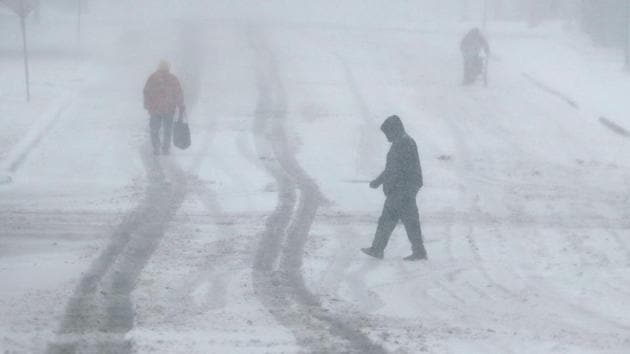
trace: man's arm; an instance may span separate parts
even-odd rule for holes
[[[401,147],[399,143],[393,143],[387,158],[386,166],[383,172],[374,180],[369,184],[373,188],[377,188],[383,184],[387,181],[388,184],[396,184],[396,180],[399,179],[402,166],[401,165]]]
[[[419,179],[419,188],[422,188],[423,186],[423,176],[421,164],[419,160],[418,161]]]
[[[383,184],[387,170],[384,170],[377,178],[370,182],[370,187],[374,189],[378,188]]]

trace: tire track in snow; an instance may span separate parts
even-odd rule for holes
[[[193,126],[204,127],[205,136],[196,143],[201,147],[194,151],[194,155],[186,171],[189,190],[209,213],[208,218],[216,227],[216,233],[220,235],[237,235],[236,223],[225,212],[219,200],[218,192],[199,176],[202,165],[208,161],[215,167],[224,171],[232,178],[240,182],[242,177],[231,171],[229,165],[214,146],[218,122],[216,114],[209,112],[201,95],[202,80],[206,68],[218,67],[217,63],[212,61],[217,57],[206,53],[216,53],[219,48],[210,48],[207,40],[203,35],[203,23],[194,21],[181,21],[179,36],[180,53],[182,53],[178,67],[182,69],[181,79],[187,99],[187,107],[193,119],[188,122]],[[204,260],[198,270],[188,275],[187,279],[181,281],[181,286],[173,297],[173,301],[179,301],[173,313],[177,312],[185,320],[186,314],[196,313],[200,310],[209,308],[214,309],[223,308],[227,303],[227,288],[230,283],[230,268],[242,259],[234,257],[238,247],[228,238],[220,238],[212,243],[212,249],[220,252],[209,254]],[[203,117],[203,122],[193,117]],[[216,238],[218,235],[208,235]]]
[[[600,117],[599,120],[600,123],[615,133],[626,138],[630,138],[630,132],[626,129],[618,124],[604,117]]]
[[[234,257],[229,256],[234,253],[235,245],[222,239],[214,242],[214,248],[224,250],[218,255],[212,254],[207,257],[203,267],[187,281],[183,291],[186,299],[183,312],[205,307],[218,308],[224,307],[227,302],[227,288],[228,282],[225,272],[217,271],[231,263]],[[206,119],[206,138],[201,140],[201,146],[187,171],[191,190],[209,213],[220,234],[232,234],[236,232],[231,224],[225,224],[224,220],[225,214],[218,200],[218,192],[207,185],[199,176],[199,172],[206,159],[211,159],[214,165],[226,170],[226,164],[219,154],[214,153],[213,144],[215,140],[217,121],[215,114],[203,114]],[[202,31],[198,24],[188,23],[186,27],[187,31],[182,34],[182,39],[185,44],[185,65],[181,66],[186,69],[186,78],[189,83],[188,87],[194,91],[193,96],[194,103],[197,104],[199,100],[202,72],[204,66],[214,67],[216,63],[208,63],[208,59],[201,48],[205,48],[204,41],[201,37]],[[207,287],[206,283],[212,285]],[[197,294],[205,296],[195,296]]]
[[[222,250],[219,254],[209,254],[202,266],[196,273],[190,275],[191,279],[184,282],[184,287],[180,292],[180,298],[188,299],[182,306],[182,312],[193,312],[197,309],[210,308],[214,309],[226,307],[227,301],[227,288],[231,281],[229,269],[241,259],[234,257],[237,248],[235,243],[225,237],[213,242],[213,249]],[[220,154],[214,153],[213,144],[216,133],[216,117],[211,114],[206,115],[210,124],[206,126],[206,137],[200,141],[201,147],[193,159],[187,171],[190,192],[196,196],[206,210],[210,213],[208,217],[217,226],[217,233],[223,235],[238,235],[236,223],[230,221],[231,217],[225,212],[219,200],[217,191],[209,186],[199,175],[202,164],[209,160],[217,167],[229,173],[228,165]],[[238,180],[239,176],[233,176]]]
[[[626,260],[626,265],[630,265],[630,248],[624,241],[617,231],[611,229],[609,231],[612,235],[620,250],[622,250],[625,256]]]
[[[258,28],[248,32],[248,39],[259,64],[257,82],[259,97],[255,115],[254,131],[257,151],[267,170],[276,180],[278,187],[278,205],[267,221],[255,260],[253,273],[255,290],[261,301],[281,324],[292,330],[299,344],[310,352],[384,353],[384,349],[374,343],[358,329],[349,325],[341,318],[330,313],[320,305],[319,299],[308,290],[301,273],[304,246],[322,198],[316,184],[300,167],[289,145],[284,126],[286,118],[286,96],[279,77],[277,65]]]
[[[237,246],[226,237],[212,242],[214,250],[221,250],[218,254],[209,254],[196,272],[188,275],[188,279],[182,280],[182,287],[173,299],[186,299],[183,303],[176,305],[181,308],[180,313],[194,312],[199,309],[213,308],[211,309],[223,308],[227,303],[227,287],[230,282],[229,277],[229,268],[239,260],[234,258]],[[233,235],[237,234],[235,225],[224,212],[217,199],[217,192],[197,177],[189,172],[188,181],[190,191],[201,203],[209,213],[207,217],[217,228],[217,235]],[[208,235],[215,238],[215,235]]]
[[[592,324],[597,322],[608,325],[607,321],[593,312],[574,306],[566,301],[566,297],[561,296],[561,294],[551,288],[542,286],[546,284],[545,277],[540,277],[533,281],[532,279],[523,277],[519,272],[514,271],[511,265],[505,265],[501,268],[506,270],[513,278],[524,284],[522,292],[525,300],[529,301],[533,299],[535,305],[527,305],[528,310],[527,319],[532,325],[541,318],[545,318],[547,326],[554,323],[554,336],[561,332],[566,333],[570,333],[577,338],[582,333],[591,331],[597,338],[597,332],[592,330]],[[578,325],[569,320],[565,319],[560,309],[575,316],[583,317],[587,325]],[[508,246],[505,238],[500,232],[496,231],[494,233],[497,243],[502,247],[507,249]],[[524,234],[539,234],[535,229],[531,229]],[[539,307],[544,304],[546,309],[553,309],[552,311],[546,310],[540,312]],[[552,255],[545,255],[544,259],[553,259]],[[544,246],[539,249],[545,253]],[[537,242],[528,242],[528,246]],[[524,249],[528,249],[527,245]]]
[[[564,94],[557,90],[542,82],[531,75],[526,73],[522,73],[523,77],[525,78],[532,84],[538,88],[564,101],[573,108],[577,110],[580,108],[578,104],[574,99],[570,98]]]
[[[459,197],[461,205],[469,205],[468,209],[469,211],[465,216],[465,223],[466,227],[465,234],[465,238],[468,243],[474,259],[476,263],[475,266],[489,285],[497,289],[508,299],[518,299],[519,295],[501,284],[492,278],[487,270],[477,242],[474,237],[474,223],[472,219],[472,215],[481,215],[483,213],[479,205],[479,195],[473,197],[467,189],[465,184],[461,183],[459,185],[460,192]],[[447,116],[445,120],[449,126],[451,131],[455,136],[455,140],[458,154],[462,159],[464,165],[457,168],[460,180],[469,180],[467,171],[472,171],[472,160],[469,155],[468,151],[471,151],[467,145],[465,137],[457,123],[453,121],[451,117]]]
[[[347,86],[358,112],[359,118],[362,122],[359,128],[359,140],[356,167],[357,165],[357,173],[362,174],[368,174],[373,173],[372,167],[379,162],[377,158],[377,150],[373,142],[382,137],[379,132],[375,129],[379,124],[375,121],[366,101],[361,93],[354,74],[347,60],[340,53],[340,49],[331,49],[319,39],[303,31],[301,36],[305,39],[315,43],[316,46],[325,52],[329,52],[332,57],[334,57],[342,68]]]
[[[535,290],[537,294],[546,294],[542,298],[538,298],[537,303],[543,302],[555,309],[564,308],[567,313],[574,313],[585,319],[587,323],[593,321],[620,329],[626,330],[627,326],[610,319],[603,317],[602,315],[588,309],[583,308],[567,302],[565,298],[551,287],[524,279],[510,267],[501,270],[505,270],[516,279],[520,279],[530,289]],[[522,295],[504,286],[496,280],[492,283],[499,285],[499,289],[507,295],[506,300],[511,298],[515,301],[522,303],[526,300]],[[483,261],[483,258],[475,240],[472,236],[472,229],[467,237],[474,252],[474,255],[480,265]],[[481,215],[482,210],[478,204],[478,199],[474,199],[473,208],[474,214]],[[505,238],[496,228],[494,231],[499,242],[505,243]],[[470,151],[464,144],[463,149],[459,149],[465,161],[472,161],[467,158],[465,151]],[[493,224],[497,225],[502,224],[500,220],[492,215],[488,214]],[[476,178],[468,178],[479,188],[484,188],[480,181]],[[473,170],[471,165],[461,170],[462,176],[469,177],[465,172]],[[456,123],[449,121],[450,125],[456,130],[460,129]],[[484,269],[484,277],[489,280],[493,278]],[[465,141],[462,134],[458,132],[460,139],[456,140],[459,142]],[[565,322],[561,328],[568,328],[572,326]],[[581,327],[580,331],[589,330],[589,328]],[[536,310],[531,306],[527,306],[531,310]],[[469,220],[470,224],[472,228],[472,221]],[[535,317],[530,320],[535,322]],[[548,296],[555,293],[555,296]],[[567,102],[572,101],[567,98]],[[576,336],[579,332],[574,332]],[[550,226],[554,226],[552,222]]]
[[[560,292],[544,287],[546,278],[542,278],[542,282],[534,282],[524,277],[512,267],[494,268],[505,272],[509,279],[517,279],[521,284],[525,284],[527,289],[535,292],[538,304],[545,302],[551,308],[557,309],[562,308],[568,313],[575,313],[584,319],[586,323],[596,322],[601,324],[619,329],[626,330],[627,326],[617,321],[612,320],[594,311],[567,302]],[[517,224],[521,224],[545,226],[551,228],[577,228],[582,229],[595,226],[605,228],[610,233],[614,227],[619,227],[596,213],[590,213],[588,220],[582,218],[581,222],[567,221],[553,219],[540,221],[535,219],[528,222],[521,220],[510,218],[503,220],[492,214],[486,213],[489,220],[489,225],[500,225],[506,222]],[[493,183],[508,184],[512,181],[505,179],[483,178],[471,176],[472,180],[479,188],[483,188],[483,183]],[[509,245],[504,234],[495,227],[487,233],[495,236],[500,248],[507,250]],[[506,202],[515,215],[520,215],[525,212],[510,206],[516,204]],[[562,329],[576,327],[565,320],[558,326]],[[515,186],[505,186],[509,191],[508,196],[517,194]],[[581,332],[592,330],[587,326],[577,327]],[[574,246],[588,254],[578,241]],[[548,204],[549,213],[546,215],[555,215],[554,210]],[[555,293],[555,297],[541,296],[539,295]],[[477,214],[482,213],[481,209],[477,206]],[[538,230],[534,229],[532,232],[539,234]],[[579,332],[574,332],[575,336],[579,336]],[[536,244],[536,239],[529,244]],[[523,153],[515,148],[515,152]],[[523,301],[528,300],[523,297]],[[539,240],[540,236],[535,238]],[[530,309],[534,310],[530,305]]]
[[[136,209],[129,213],[114,232],[108,245],[94,261],[91,267],[82,278],[68,304],[55,342],[49,344],[47,353],[129,353],[133,352],[133,343],[125,334],[133,328],[134,312],[131,296],[140,273],[159,244],[167,226],[183,202],[186,194],[186,176],[173,161],[167,160],[160,161],[150,156],[149,147],[144,147],[140,153],[148,180],[144,197]]]
[[[579,104],[573,99],[568,97],[567,95],[555,89],[535,78],[531,75],[526,73],[522,73],[523,77],[524,77],[531,83],[538,88],[564,101],[574,109],[579,111],[580,107]],[[603,126],[607,128],[612,132],[623,137],[628,138],[630,137],[630,131],[629,131],[620,125],[609,119],[603,116],[599,116],[598,120]]]
[[[383,300],[377,293],[369,289],[364,280],[368,274],[379,267],[379,262],[369,259],[363,260],[361,267],[349,273],[348,269],[352,264],[352,258],[357,255],[357,249],[347,242],[343,242],[339,247],[334,260],[324,273],[329,275],[328,280],[325,285],[326,290],[333,294],[337,294],[343,282],[347,285],[351,295],[359,304],[359,311],[366,313],[374,312],[384,307],[386,303]],[[351,239],[360,239],[361,235],[352,227],[345,225],[335,227],[338,235],[345,235]]]
[[[359,111],[359,115],[363,122],[360,129],[358,164],[358,173],[369,173],[376,159],[376,155],[373,142],[378,134],[375,130],[376,124],[368,107],[365,100],[361,94],[355,78],[346,60],[337,52],[333,53],[341,65],[343,69],[347,85],[350,92]]]
[[[516,303],[524,303],[523,294],[518,293],[508,288],[490,276],[489,272],[483,264],[484,260],[473,234],[474,228],[470,215],[481,215],[482,211],[478,198],[472,198],[472,206],[471,213],[467,218],[468,231],[466,233],[466,238],[469,243],[478,268],[482,273],[483,277],[494,287],[501,291],[504,295],[503,301],[513,301]],[[612,324],[610,321],[593,312],[572,305],[560,300],[559,294],[555,294],[559,296],[555,298],[544,297],[543,299],[539,298],[537,302],[544,301],[554,308],[565,308],[571,311],[582,314],[588,319],[595,320],[604,323]],[[459,138],[457,140],[459,145],[463,144],[458,150],[464,161],[471,161],[467,156],[469,149],[465,146],[463,136],[459,131],[460,128],[449,120],[454,132],[456,132]],[[509,267],[507,271],[516,278],[520,278],[529,288],[537,290],[537,294],[548,294],[552,291],[546,288],[542,289],[539,284],[533,283],[522,278]],[[472,166],[466,166],[460,170],[461,177],[469,177],[466,172],[472,170]],[[475,178],[470,179],[477,187],[482,188],[482,186]],[[500,243],[505,241],[501,234],[497,234]],[[500,220],[495,219],[492,224],[500,225]],[[530,310],[534,310],[531,306],[527,306]],[[461,186],[463,192],[465,186]],[[491,219],[495,218],[491,215],[489,215]],[[530,320],[535,322],[534,318]]]
[[[357,167],[358,173],[368,173],[376,161],[376,156],[373,142],[376,134],[374,130],[376,124],[366,102],[361,93],[353,73],[345,58],[338,51],[334,50],[332,54],[337,60],[343,69],[344,77],[346,81],[347,87],[350,92],[359,113],[359,117],[362,122],[360,129],[360,134],[357,161]],[[385,303],[376,292],[369,291],[365,284],[364,279],[368,272],[375,269],[375,263],[367,260],[360,269],[347,275],[345,280],[354,296],[362,303],[362,310],[366,310],[375,311],[383,307]],[[353,239],[360,239],[353,228],[345,228],[341,230],[341,234],[351,234]],[[320,41],[308,36],[312,41],[316,41],[317,45],[323,50],[328,50]],[[346,269],[350,264],[350,262],[344,262],[337,265],[345,264]],[[348,250],[342,257],[349,257]],[[345,268],[341,269],[336,269],[335,272],[342,272]],[[338,288],[339,284],[334,285]]]
[[[496,306],[496,300],[508,304],[524,304],[531,312],[519,315],[518,321],[524,321],[530,325],[535,325],[540,318],[548,318],[548,314],[540,312],[535,306],[527,305],[524,295],[508,287],[501,280],[491,276],[490,271],[485,264],[486,258],[482,254],[474,234],[474,215],[486,215],[489,219],[489,225],[500,225],[502,221],[490,214],[484,213],[480,206],[478,197],[460,199],[462,203],[469,204],[469,212],[465,216],[463,220],[467,226],[466,237],[476,263],[476,267],[489,284],[504,295],[499,298],[488,297],[491,293],[474,286],[467,281],[466,284],[472,289],[477,292],[484,302],[492,301],[493,305],[484,309],[492,316],[497,314],[491,306]],[[612,323],[597,314],[566,303],[560,293],[555,293],[555,297],[548,297],[550,290],[541,289],[540,285],[524,279],[510,267],[501,270],[526,284],[528,289],[535,289],[537,294],[547,294],[544,298],[537,298],[536,304],[544,303],[553,308],[563,308],[567,311],[577,313],[584,319],[615,326],[619,324]],[[462,196],[467,193],[466,188],[485,188],[481,181],[468,174],[473,170],[473,166],[466,164],[459,171],[460,176],[473,182],[467,186],[461,185]],[[557,323],[558,333],[571,333],[574,338],[578,338],[580,334],[590,330],[584,327],[576,327],[569,322],[564,321]],[[468,148],[465,144],[458,147],[458,152],[466,162],[471,162],[467,154]],[[449,122],[457,134],[459,145],[464,141],[462,133],[457,131],[459,128],[455,123]],[[489,233],[494,233],[500,242],[505,242],[505,237],[494,227]]]
[[[471,282],[470,276],[464,281],[458,281],[459,276],[457,272],[448,275],[449,282],[436,281],[435,283],[443,289],[449,292],[461,292],[461,288],[450,289],[450,284],[457,282],[461,286],[469,289],[468,296],[474,296],[478,298],[477,304],[490,304],[481,309],[492,317],[496,315],[495,309],[497,301],[519,303],[523,300],[521,295],[505,286],[493,277],[485,263],[485,258],[482,254],[478,242],[475,237],[475,217],[482,216],[489,219],[490,224],[496,225],[498,221],[488,214],[483,212],[479,204],[479,195],[470,195],[470,184],[460,183],[458,187],[460,191],[459,196],[460,205],[467,205],[467,211],[459,217],[454,213],[445,220],[447,239],[447,252],[452,262],[461,262],[455,258],[452,249],[452,238],[455,226],[459,224],[463,225],[464,242],[471,253],[474,262],[472,266],[485,283],[485,287],[478,286],[478,281]],[[445,121],[450,128],[451,133],[455,135],[457,153],[462,159],[464,165],[458,167],[457,172],[461,180],[470,180],[476,183],[469,175],[469,171],[473,170],[473,161],[467,151],[471,151],[465,142],[464,135],[457,123],[448,116]]]
[[[548,296],[538,299],[539,303],[543,301],[549,304],[549,307],[556,309],[565,309],[566,313],[583,318],[582,324],[579,328],[582,332],[592,330],[593,323],[596,323],[625,332],[630,331],[630,325],[622,323],[616,320],[609,318],[602,314],[583,306],[579,306],[557,289],[554,283],[547,280],[547,277],[540,277],[538,282],[527,282],[529,288],[534,290],[539,294],[544,294]],[[580,266],[577,268],[586,268],[587,264],[582,254],[588,253],[587,249],[583,246],[584,239],[576,240],[573,235],[567,235],[567,242],[580,258]],[[529,239],[534,238],[528,243],[533,243],[542,238],[538,229],[533,229],[527,234]],[[553,259],[553,257],[545,253],[542,258],[549,259]],[[506,242],[502,238],[499,242]],[[569,327],[567,323],[562,324]],[[542,248],[543,252],[546,250]],[[548,295],[555,295],[553,297]]]
[[[519,279],[531,293],[532,290],[536,295],[536,305],[546,304],[550,308],[564,310],[556,312],[559,317],[565,314],[573,314],[577,317],[583,319],[584,323],[598,323],[605,326],[619,329],[626,330],[627,326],[605,317],[600,314],[567,301],[567,298],[553,288],[552,284],[548,284],[543,277],[540,282],[534,282],[529,279],[524,278],[511,267],[504,267],[500,268],[495,268],[506,272],[510,279]],[[529,323],[536,323],[536,318],[544,318],[549,314],[541,312],[534,306],[525,301],[529,300],[521,293],[502,285],[504,283],[497,280],[496,284],[500,284],[506,294],[514,294],[511,301],[509,296],[504,300],[524,304],[531,311],[525,315],[525,320]],[[550,321],[556,321],[556,327],[558,333],[570,331],[575,339],[585,332],[593,333],[595,338],[599,335],[586,325],[577,326],[562,318],[558,322],[558,318],[549,318]],[[481,257],[477,243],[470,232],[469,239],[471,246],[477,253],[476,257],[479,262],[483,262],[485,257]],[[488,232],[488,236],[494,233],[499,243],[503,243],[506,249],[506,238],[498,229],[494,228]],[[499,225],[503,222],[491,214],[486,213],[490,220],[490,225]],[[470,179],[478,189],[485,188],[482,181],[474,177]],[[473,214],[481,215],[482,211],[476,199],[472,209],[476,210]],[[462,176],[472,177],[465,175],[466,171],[472,171],[470,166],[462,170],[464,173]],[[556,226],[552,220],[546,223],[550,228]],[[488,273],[487,278],[491,275]]]

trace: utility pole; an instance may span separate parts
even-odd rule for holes
[[[484,0],[483,3],[482,25],[482,29],[484,33],[485,33],[487,29],[488,13],[488,0]]]
[[[28,58],[27,41],[26,34],[25,15],[20,15],[20,20],[22,36],[23,48],[24,67],[25,71],[26,95],[27,102],[30,102],[30,90],[29,69]],[[24,4],[25,3],[21,2],[21,10],[24,14]]]
[[[38,5],[38,0],[0,0],[0,3],[4,3],[8,7],[20,18],[20,24],[22,36],[23,53],[25,73],[26,95],[27,102],[30,102],[30,84],[29,75],[28,52],[27,47],[26,24],[26,18]]]
[[[82,4],[82,0],[77,0],[77,27],[76,31],[77,43],[80,47],[81,37],[81,24]]]
[[[630,1],[626,0],[625,3],[624,37],[625,64],[625,69],[630,72]]]

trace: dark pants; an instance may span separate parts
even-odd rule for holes
[[[173,125],[173,115],[153,115],[150,119],[150,124],[151,140],[154,152],[159,152],[161,147],[162,152],[169,152],[171,144]],[[162,129],[163,138],[160,143],[160,129]]]
[[[483,66],[483,62],[481,58],[477,55],[473,55],[469,56],[464,56],[464,81],[463,79],[464,84],[468,84],[473,83],[482,72]]]
[[[372,248],[378,252],[383,252],[389,240],[392,233],[399,221],[402,221],[412,246],[413,253],[426,254],[423,243],[418,208],[416,202],[416,193],[410,193],[406,195],[391,195],[386,198],[384,206],[372,245]]]

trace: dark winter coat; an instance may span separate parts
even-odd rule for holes
[[[386,166],[384,171],[376,180],[383,185],[383,190],[386,196],[416,194],[423,184],[423,180],[422,173],[417,146],[413,138],[406,134],[403,124],[399,117],[395,116],[391,116],[382,124],[381,129],[392,144],[387,155]]]
[[[183,102],[183,94],[179,80],[172,74],[165,70],[158,70],[149,77],[144,88],[144,106],[152,116],[161,115],[173,116],[176,108],[179,108],[181,113],[184,107]]]
[[[478,29],[473,29],[467,33],[460,43],[460,48],[463,56],[468,58],[473,57],[478,57],[481,51],[483,50],[487,56],[491,52],[487,41]]]

